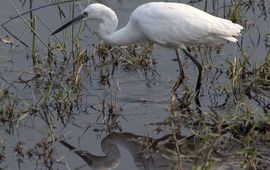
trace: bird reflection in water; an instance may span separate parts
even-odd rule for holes
[[[104,156],[98,156],[91,153],[85,150],[78,150],[73,146],[64,141],[60,141],[63,145],[73,151],[87,163],[92,169],[99,170],[106,170],[113,169],[119,166],[121,159],[121,154],[119,149],[119,145],[129,151],[137,168],[145,170],[164,170],[171,169],[175,163],[176,156],[173,152],[175,145],[171,141],[175,140],[172,135],[167,135],[163,137],[158,139],[154,139],[149,137],[135,135],[131,133],[111,133],[102,139],[101,146]],[[180,140],[184,140],[188,138],[184,138]],[[172,158],[174,155],[175,159]]]

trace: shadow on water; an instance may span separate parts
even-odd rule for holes
[[[101,141],[101,146],[104,156],[93,155],[90,151],[84,150],[80,150],[63,140],[59,142],[72,151],[86,162],[90,168],[95,169],[117,169],[121,163],[122,158],[121,151],[121,147],[127,149],[130,154],[132,158],[131,164],[135,164],[137,169],[158,170],[178,169],[176,164],[177,160],[177,154],[175,150],[175,140],[173,135],[166,135],[158,139],[154,139],[149,137],[144,136],[140,136],[130,133],[116,133],[114,132],[104,137]],[[235,162],[228,157],[219,157],[216,155],[217,162],[212,163],[211,169],[217,169],[215,168],[224,169],[239,169],[239,162]],[[195,135],[192,135],[188,137],[183,137],[177,136],[177,140],[180,140],[179,144],[183,152],[182,154],[187,151],[196,149],[197,145],[200,141],[196,139]],[[183,165],[184,169],[189,169],[196,168],[196,164],[190,162],[194,159],[195,161],[196,156],[191,157],[185,157],[184,159],[185,161]]]
[[[190,169],[269,169],[270,111],[270,54],[269,21],[270,5],[266,0],[254,1],[215,1],[182,1],[218,16],[230,19],[246,27],[237,45],[227,43],[217,46],[202,46],[190,48],[192,54],[202,63],[204,70],[200,99],[201,107],[201,115],[197,112],[194,86],[197,76],[197,70],[187,57],[183,55],[183,66],[186,76],[177,92],[177,101],[174,115],[170,115],[170,103],[171,89],[179,73],[173,50],[150,44],[139,44],[126,47],[111,46],[103,42],[93,32],[97,23],[81,23],[55,37],[49,37],[52,31],[80,12],[87,4],[86,0],[73,2],[20,0],[12,2],[14,7],[7,1],[0,1],[0,23],[6,23],[10,17],[18,17],[4,25],[6,29],[0,28],[0,150],[0,168],[5,169],[115,169],[177,169],[181,168]],[[120,27],[125,25],[131,11],[148,0],[137,1],[129,0],[121,1],[114,0],[110,1],[97,1],[113,8],[119,17]],[[21,17],[18,13],[37,8],[38,9]],[[52,7],[47,5],[53,3]]]
[[[143,136],[138,136],[131,133],[116,133],[114,132],[104,137],[101,142],[101,147],[103,152],[106,156],[98,156],[91,153],[85,150],[78,150],[73,146],[64,141],[60,141],[61,143],[80,157],[93,169],[110,169],[117,168],[121,162],[121,153],[119,147],[122,147],[128,150],[131,155],[135,165],[139,169],[168,169],[174,165],[171,164],[175,163],[172,157],[177,155],[173,155],[174,149],[170,153],[169,148],[166,144],[171,145],[170,141],[173,140],[173,136],[165,136],[160,139],[155,140],[155,139]]]

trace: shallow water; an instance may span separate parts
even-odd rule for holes
[[[72,112],[72,120],[64,126],[57,115],[53,115],[53,125],[56,137],[65,136],[68,142],[77,147],[88,151],[96,155],[103,155],[100,145],[101,140],[112,131],[121,131],[154,138],[159,138],[171,132],[171,127],[149,125],[158,122],[162,122],[169,116],[170,91],[178,75],[178,67],[173,50],[159,46],[155,46],[152,56],[159,63],[154,66],[156,72],[145,75],[143,70],[131,71],[126,71],[119,67],[109,78],[111,86],[105,86],[100,83],[100,73],[102,69],[90,64],[81,75],[82,90],[76,107]],[[31,48],[27,48],[15,40],[14,42],[18,47],[13,48],[6,44],[0,43],[0,71],[3,81],[0,81],[0,90],[7,89],[15,96],[17,101],[15,104],[19,109],[15,111],[19,113],[38,100],[44,92],[40,87],[44,87],[44,81],[29,82],[29,84],[21,83],[19,77],[24,80],[30,79],[34,76],[32,67]],[[17,155],[14,149],[19,140],[24,143],[25,150],[34,147],[36,143],[48,137],[50,133],[49,127],[41,118],[39,114],[35,115],[26,115],[25,119],[18,124],[14,123],[14,128],[3,124],[1,128],[1,138],[4,142],[5,147],[4,151],[6,159],[0,164],[1,168],[10,169],[45,169],[44,162],[36,158],[24,159]],[[223,73],[217,72],[213,69],[205,69],[203,86],[200,98],[203,112],[209,112],[209,106],[224,104],[225,96],[216,94],[213,85],[225,85],[230,82],[226,73],[230,64],[226,62],[240,57],[239,47],[233,43],[223,45],[220,53],[212,52],[211,57],[214,63]],[[243,50],[250,59],[251,64],[258,65],[264,61],[268,49],[265,45],[265,37],[269,32],[269,19],[263,17],[256,19],[260,13],[256,7],[254,12],[248,10],[248,25],[254,23],[256,27],[246,28],[240,41]],[[59,161],[53,164],[53,169],[75,169],[79,167],[83,169],[89,169],[85,162],[58,142],[52,145],[54,158]],[[71,3],[60,5],[67,17],[60,22],[59,14],[56,7],[49,7],[33,12],[53,30],[57,28],[70,18]],[[115,10],[119,18],[119,27],[125,25],[132,10],[141,4],[149,2],[145,0],[136,1],[128,0],[112,0],[102,2]],[[28,27],[18,18],[7,25],[8,29],[31,47],[32,36]],[[194,91],[197,75],[197,71],[193,64],[185,57],[184,62],[187,80],[184,84]],[[83,47],[87,49],[89,57],[93,52],[92,44],[99,44],[99,38],[86,29],[80,36]],[[137,169],[130,153],[124,147],[120,146],[120,150],[123,158],[119,166],[115,169]],[[4,22],[11,16],[15,16],[16,12],[12,8],[8,1],[0,1],[0,23]],[[107,108],[110,104],[118,106],[120,115],[115,118],[117,127],[110,127],[116,124],[105,120],[110,116]],[[51,42],[55,41],[46,27],[38,22],[37,31],[44,40]],[[24,6],[18,1],[14,4],[21,12],[29,10],[28,0]],[[39,41],[38,46],[38,53],[46,56],[46,48]],[[224,3],[219,3],[220,10],[215,10],[215,14],[222,17],[224,13]],[[36,7],[50,3],[50,1],[34,1],[33,6]],[[76,7],[75,15],[79,13],[81,7],[85,7],[87,2],[80,2]],[[201,9],[204,9],[204,1],[191,4]],[[103,100],[106,104],[105,117],[97,110],[102,110]],[[200,61],[209,62],[204,55],[197,55]],[[182,128],[182,135],[189,135],[188,129]],[[259,112],[263,109],[256,106],[255,102],[249,101]],[[211,13],[213,9],[210,2],[206,9]],[[0,36],[4,37],[7,33],[0,28]],[[163,129],[159,134],[155,129],[158,127]],[[107,72],[112,73],[112,67],[107,67]],[[178,92],[181,97],[183,91],[182,86]],[[227,108],[220,112],[224,112],[231,109]],[[70,31],[67,37],[70,41]],[[62,40],[61,33],[57,35]],[[189,1],[180,1],[185,4]],[[97,56],[95,61],[100,62]],[[58,58],[60,62],[64,58]],[[42,108],[36,105],[32,107]],[[93,26],[88,22],[88,26]],[[68,69],[67,74],[71,74]]]

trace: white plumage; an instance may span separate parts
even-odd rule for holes
[[[243,28],[241,25],[233,23],[229,20],[216,17],[198,9],[188,5],[179,3],[153,2],[150,2],[137,7],[132,13],[126,26],[116,31],[118,23],[118,19],[114,11],[104,5],[97,3],[92,4],[82,11],[80,15],[58,29],[53,34],[59,32],[71,24],[80,20],[99,20],[100,22],[97,32],[100,37],[109,43],[119,45],[127,45],[140,42],[151,42],[176,49],[176,52],[180,71],[183,72],[182,64],[180,60],[179,49],[182,49],[187,56],[195,63],[199,71],[199,75],[196,88],[197,94],[199,93],[201,77],[203,68],[191,54],[186,49],[187,46],[192,46],[202,44],[213,44],[226,41],[237,42],[236,36],[239,36],[241,31]],[[176,90],[180,84],[176,84],[173,89]],[[181,73],[181,78],[184,79],[184,73]]]
[[[148,3],[141,6],[136,9],[131,15],[129,22],[134,22],[138,29],[149,39],[154,42],[164,45],[172,45],[181,47],[184,45],[196,45],[204,43],[214,43],[219,42],[222,40],[226,40],[234,42],[238,40],[233,36],[238,36],[240,32],[243,27],[228,20],[216,17],[209,14],[191,6],[185,4],[175,3],[164,3],[160,2],[158,3]]]

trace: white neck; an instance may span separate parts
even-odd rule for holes
[[[97,32],[100,37],[108,43],[122,46],[123,45],[127,45],[135,43],[143,39],[143,37],[141,33],[136,27],[132,20],[130,19],[127,25],[119,30],[116,31],[116,30],[118,23],[118,19],[114,11],[109,8],[107,8],[106,11],[106,15],[104,15],[100,18],[99,18],[101,22],[100,21],[99,27]]]
[[[107,8],[105,12],[107,12],[102,16],[100,16],[102,17],[98,19],[101,21],[99,25],[98,30],[97,32],[100,37],[105,39],[105,37],[106,37],[114,32],[115,32],[116,29],[118,24],[118,19],[114,11],[113,11],[109,8]]]

